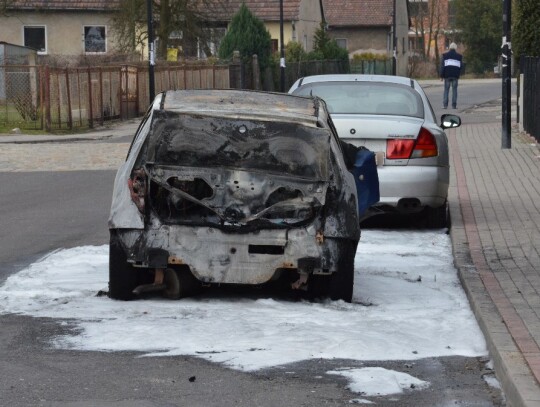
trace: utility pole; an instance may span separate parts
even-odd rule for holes
[[[396,26],[396,0],[393,0],[392,22],[392,47],[393,57],[392,74],[395,76],[397,72],[397,46],[396,41],[397,43]]]
[[[154,71],[155,59],[154,38],[153,27],[152,0],[147,0],[147,26],[148,36],[149,58],[149,94],[150,104],[152,104],[155,97],[155,78]]]
[[[280,91],[285,92],[285,60],[284,39],[284,32],[283,9],[283,0],[280,0],[279,6],[280,8]]]
[[[511,149],[511,62],[512,53],[511,48],[511,0],[503,0],[503,28],[502,51],[502,149]]]

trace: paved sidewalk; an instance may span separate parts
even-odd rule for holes
[[[464,287],[487,341],[497,375],[505,392],[509,406],[540,406],[540,159],[540,149],[533,139],[516,133],[512,134],[512,149],[501,150],[501,123],[466,125],[448,132],[450,143],[453,169],[449,196],[452,224],[451,232],[455,261]]]
[[[35,135],[23,134],[9,133],[0,134],[0,144],[7,143],[7,144],[14,143],[18,144],[21,143],[27,144],[34,143],[67,142],[79,141],[102,140],[111,140],[134,135],[140,122],[140,118],[119,122],[114,122],[110,125],[101,127],[84,132],[79,133],[58,135],[44,133]]]
[[[66,171],[89,170],[116,170],[125,159],[132,138],[136,131],[139,124],[139,119],[116,123],[111,127],[105,127],[84,133],[67,135],[44,134],[40,135],[10,134],[0,134],[0,171],[16,172],[23,171]],[[104,142],[95,142],[99,140]]]

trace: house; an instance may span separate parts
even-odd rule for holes
[[[61,55],[68,56],[91,55],[102,55],[110,53],[116,48],[110,25],[113,12],[119,9],[119,0],[12,0],[8,3],[6,15],[0,15],[0,40],[11,43],[36,49],[39,55]],[[252,13],[264,22],[271,35],[274,50],[279,49],[280,29],[280,19],[279,0],[215,0],[220,6],[218,15],[212,17],[208,24],[209,29],[215,32],[215,38],[209,49],[215,52],[228,24],[243,2]],[[299,41],[307,51],[313,50],[313,37],[322,20],[321,4],[319,0],[283,0],[284,42]],[[181,40],[183,33],[173,33],[171,44],[182,43],[188,56],[204,57],[205,44],[188,44]],[[142,55],[146,58],[146,52],[142,51]]]
[[[283,23],[284,45],[293,40],[300,43],[307,52],[313,50],[315,32],[325,20],[330,35],[352,55],[367,52],[385,54],[391,57],[395,43],[398,74],[406,74],[408,38],[407,0],[283,0]],[[39,55],[88,56],[112,54],[116,47],[111,25],[112,14],[119,9],[120,0],[9,0],[6,14],[0,16],[0,40],[18,45],[36,49]],[[208,51],[214,55],[227,26],[243,2],[257,18],[261,19],[271,35],[273,50],[278,52],[280,40],[280,0],[215,0],[222,7],[208,22],[208,27],[214,34],[210,44],[202,44],[197,39],[191,44],[179,33],[175,33],[170,45],[183,49],[186,57],[205,57]],[[147,45],[140,49],[142,56],[147,58]]]
[[[319,0],[283,0],[283,30],[284,44],[293,41],[300,43],[304,48],[308,52],[313,50],[313,40],[315,32],[319,27],[322,20],[322,15],[321,4]],[[273,51],[279,51],[280,31],[280,0],[228,0],[225,7],[226,11],[223,16],[227,24],[237,12],[243,3],[247,6],[251,13],[262,21],[271,35]]]
[[[407,75],[408,51],[408,31],[409,27],[407,5],[407,0],[323,0],[324,16],[329,35],[342,47],[348,50],[351,57],[357,54],[377,54],[392,57],[395,41],[397,69],[397,75]]]
[[[112,12],[118,8],[118,0],[13,0],[7,3],[5,14],[0,15],[0,39],[6,42],[35,49],[39,55],[63,55],[67,56],[90,55],[101,55],[109,53],[114,49],[114,42],[110,33],[109,21]]]

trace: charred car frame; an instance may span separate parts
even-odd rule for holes
[[[355,177],[347,170],[339,140],[322,100],[274,93],[230,90],[168,91],[159,95],[143,119],[131,145],[127,158],[117,173],[109,221],[110,237],[109,294],[111,298],[128,300],[145,291],[160,291],[168,298],[179,298],[193,294],[203,285],[224,284],[259,285],[285,277],[293,287],[351,302],[352,297],[355,253],[360,235]]]

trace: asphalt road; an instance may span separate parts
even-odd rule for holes
[[[460,80],[458,86],[458,97],[456,110],[449,108],[444,110],[442,107],[443,91],[443,82],[437,81],[429,81],[429,83],[423,85],[424,90],[430,101],[438,117],[445,113],[451,113],[458,114],[462,119],[463,124],[483,123],[496,121],[501,122],[502,107],[501,106],[502,84],[501,79],[490,79],[488,80]],[[514,80],[513,87],[513,94],[515,95],[516,87]],[[515,102],[513,108],[515,111]]]
[[[39,319],[16,315],[1,315],[0,323],[0,406],[140,407],[169,406],[345,406],[361,396],[348,391],[346,379],[323,374],[341,367],[378,366],[405,372],[431,382],[429,389],[395,397],[389,396],[377,398],[377,406],[501,406],[500,395],[482,379],[486,361],[479,358],[432,358],[411,362],[385,362],[363,363],[345,360],[313,360],[253,373],[238,372],[194,357],[140,357],[135,353],[110,353],[58,350],[51,347],[50,339],[71,329],[69,321]],[[1,191],[0,244],[0,283],[8,276],[18,271],[42,255],[58,248],[107,243],[107,221],[114,171],[24,172],[0,172]],[[470,109],[476,105],[495,100],[500,88],[497,83],[470,86],[461,82],[459,108]],[[433,86],[427,89],[431,97],[436,97],[443,87]],[[493,85],[493,89],[480,96],[480,91]],[[466,120],[474,120],[474,115],[465,113]],[[493,112],[490,120],[496,120]],[[471,103],[464,102],[470,97]]]
[[[87,244],[103,244],[108,240],[107,215],[109,211],[115,171],[71,171],[69,172],[0,172],[0,185],[1,183],[0,205],[2,209],[0,243],[0,281],[4,280],[9,274],[41,256],[56,249],[71,247]]]

